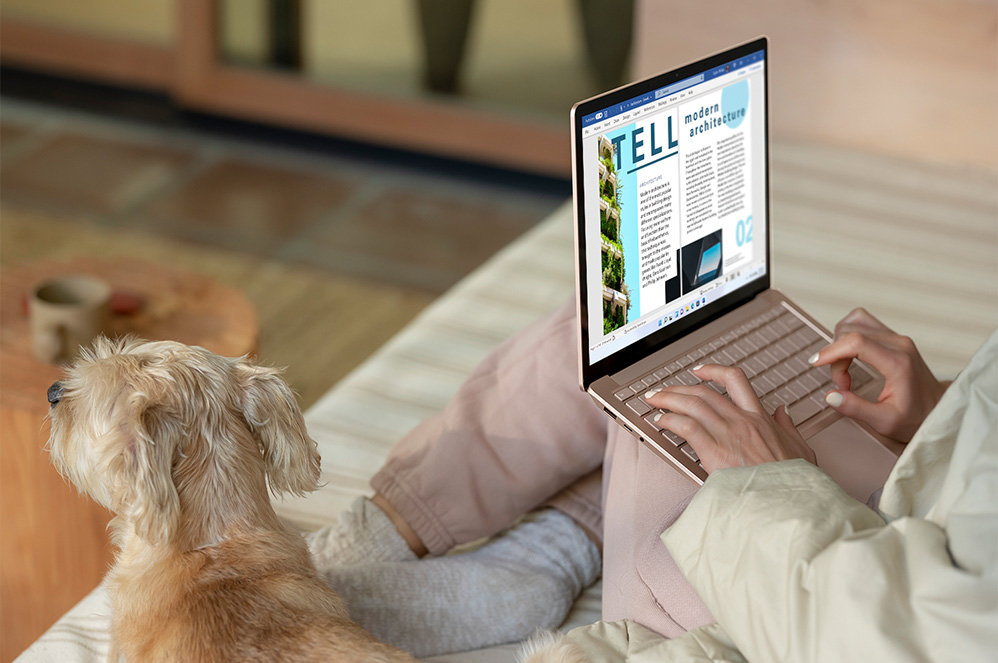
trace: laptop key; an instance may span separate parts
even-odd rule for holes
[[[780,380],[780,384],[786,383],[795,378],[796,374],[788,367],[782,364],[774,366],[771,370],[774,374],[779,376]]]
[[[810,367],[805,360],[802,359],[796,355],[784,362],[784,366],[788,368],[793,372],[796,377],[806,372]]]
[[[669,376],[671,372],[665,368],[663,368],[654,372],[653,375],[656,379],[660,380],[664,380]]]
[[[785,404],[789,404],[793,403],[798,400],[798,396],[787,386],[778,389],[775,395]]]
[[[645,400],[643,396],[638,396],[627,402],[627,406],[639,416],[646,414],[653,409]]]
[[[767,344],[771,344],[775,342],[780,336],[779,332],[771,326],[769,325],[763,327],[757,332],[760,336],[766,340]]]
[[[852,364],[848,370],[848,372],[851,378],[851,387],[854,389],[863,385],[870,381],[871,377],[866,371]]]
[[[800,379],[796,379],[788,384],[786,388],[790,389],[798,400],[807,396],[811,390],[801,383]]]
[[[815,370],[809,370],[798,378],[799,382],[800,382],[811,391],[818,389],[821,385],[822,381]]]
[[[615,393],[615,397],[619,400],[624,401],[633,396],[634,392],[629,388],[624,389],[619,391]]]
[[[644,419],[647,423],[657,430],[662,431],[662,426],[654,419],[661,414],[661,411],[656,410],[646,415]]]
[[[823,408],[811,398],[805,398],[795,403],[789,407],[789,413],[795,425],[799,425],[812,417],[822,411]]]
[[[679,383],[688,386],[692,386],[698,383],[699,381],[697,378],[687,371],[683,371],[682,373],[678,374],[675,378]]]
[[[767,369],[767,365],[758,356],[754,356],[749,358],[745,361],[745,365],[749,367],[757,374],[763,372]]]
[[[682,438],[674,432],[667,430],[662,431],[664,437],[671,443],[675,446],[679,447],[681,445],[685,443],[685,439]]]
[[[805,323],[797,316],[791,313],[787,313],[786,315],[781,318],[781,320],[784,320],[788,327],[793,331],[801,328],[805,326]]]
[[[773,394],[771,394],[762,398],[762,404],[767,413],[771,415],[774,413],[777,408],[782,406],[783,402]]]
[[[776,361],[782,362],[793,354],[795,351],[788,343],[784,343],[781,341],[767,348],[767,351],[774,357]]]
[[[739,361],[747,356],[748,352],[742,348],[739,344],[733,344],[726,347],[724,351],[731,357],[733,362]]]
[[[699,462],[699,458],[695,451],[688,443],[681,445],[680,449],[685,455],[695,462]]]

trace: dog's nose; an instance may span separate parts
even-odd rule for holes
[[[62,383],[57,381],[50,386],[47,391],[47,398],[49,403],[53,406],[57,404],[61,399],[64,391]]]

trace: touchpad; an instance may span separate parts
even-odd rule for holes
[[[871,494],[882,487],[898,457],[850,418],[841,418],[806,441],[816,453],[818,466],[824,470],[850,495],[860,501],[866,503]]]

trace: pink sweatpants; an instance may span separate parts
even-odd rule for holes
[[[372,486],[400,512],[433,554],[499,532],[527,512],[545,504],[559,509],[603,541],[603,619],[610,620],[629,618],[669,638],[715,620],[675,564],[659,537],[687,505],[697,486],[659,458],[608,417],[578,388],[575,309],[573,301],[508,340],[478,366],[443,411],[416,427],[392,450],[384,467],[372,478]]]

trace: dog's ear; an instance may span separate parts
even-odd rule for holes
[[[316,444],[308,435],[302,414],[294,395],[277,370],[241,362],[239,367],[243,392],[243,409],[244,417],[259,440],[266,465],[271,490],[275,493],[286,492],[301,495],[316,489],[320,470],[320,459]]]
[[[171,540],[178,530],[180,514],[179,496],[172,475],[173,456],[176,445],[176,436],[180,434],[178,421],[166,413],[162,407],[150,404],[143,394],[137,394],[126,403],[127,417],[119,433],[125,437],[121,460],[121,507],[134,527],[137,535],[152,543],[165,543]]]

